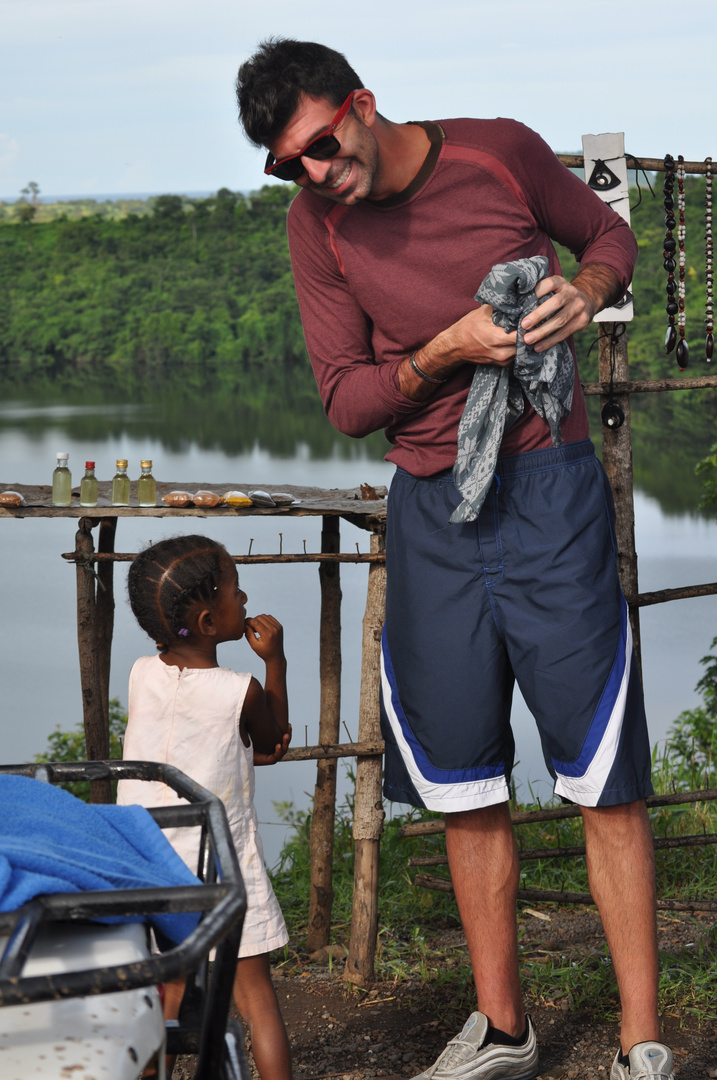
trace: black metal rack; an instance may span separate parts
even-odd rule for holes
[[[148,810],[160,827],[202,827],[197,872],[202,885],[65,893],[40,896],[12,912],[0,913],[0,934],[9,936],[0,963],[0,1007],[108,993],[161,984],[184,974],[188,978],[179,1021],[167,1023],[167,1053],[197,1054],[196,1080],[247,1080],[241,1027],[228,1016],[246,902],[246,895],[222,801],[176,768],[162,763],[130,761],[102,761],[35,765],[0,765],[0,773],[11,773],[55,784],[96,779],[162,781],[188,802],[184,805]],[[180,944],[172,946],[140,962],[43,976],[23,976],[24,965],[41,926],[56,922],[82,922],[110,916],[147,916],[154,913],[198,912],[203,914],[194,932]],[[207,957],[213,947],[217,949],[210,973]]]

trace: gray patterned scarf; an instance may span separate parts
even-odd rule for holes
[[[492,365],[477,365],[459,427],[457,457],[453,472],[456,486],[465,499],[451,515],[451,523],[469,522],[477,518],[493,477],[503,435],[523,413],[523,394],[535,410],[549,424],[553,446],[561,446],[560,420],[569,414],[572,404],[574,377],[573,357],[567,342],[562,342],[543,353],[538,353],[524,342],[524,333],[520,325],[522,318],[539,305],[534,290],[539,280],[546,276],[549,264],[546,256],[535,256],[494,266],[482,283],[474,299],[493,306],[493,322],[508,332],[517,330],[516,356],[511,369]]]

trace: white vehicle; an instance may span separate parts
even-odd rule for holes
[[[196,1054],[195,1080],[249,1080],[240,1025],[228,1017],[246,897],[222,802],[171,765],[143,762],[86,762],[25,766],[0,766],[0,770],[54,783],[101,778],[159,780],[175,789],[190,805],[149,810],[160,827],[203,827],[199,865],[208,867],[200,886],[62,893],[39,896],[16,911],[0,914],[0,1078],[13,1080],[138,1080],[145,1070],[165,1080],[165,1053]],[[199,911],[203,913],[195,931],[180,944],[160,953],[152,953],[146,923],[103,924],[91,921],[100,916]],[[187,985],[179,1021],[164,1022],[159,986],[181,974],[187,975]],[[207,957],[212,947],[217,949],[210,971]]]

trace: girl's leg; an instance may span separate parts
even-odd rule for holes
[[[185,976],[180,976],[164,984],[163,1012],[165,1020],[174,1020],[178,1019],[181,1003],[183,998],[186,980]],[[177,1055],[165,1055],[165,1062],[167,1079],[170,1080]],[[151,1076],[155,1073],[146,1073],[142,1075]]]
[[[234,984],[234,999],[238,1010],[248,1026],[252,1044],[252,1052],[261,1080],[291,1080],[291,1064],[288,1038],[271,978],[268,954],[262,954],[238,959]]]

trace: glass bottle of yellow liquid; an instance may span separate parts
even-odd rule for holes
[[[80,490],[80,506],[91,507],[97,505],[98,491],[98,482],[95,476],[95,461],[86,461],[85,466],[85,473],[81,481]]]
[[[130,485],[130,481],[127,475],[127,467],[128,463],[126,459],[117,459],[116,464],[116,473],[112,480],[111,497],[111,504],[114,506],[129,506]]]
[[[154,507],[156,504],[156,481],[152,474],[152,461],[148,459],[141,460],[141,475],[138,481],[138,503],[140,507]]]
[[[56,467],[53,472],[52,491],[52,505],[62,507],[71,505],[71,473],[68,466],[69,452],[57,452],[56,457]]]

